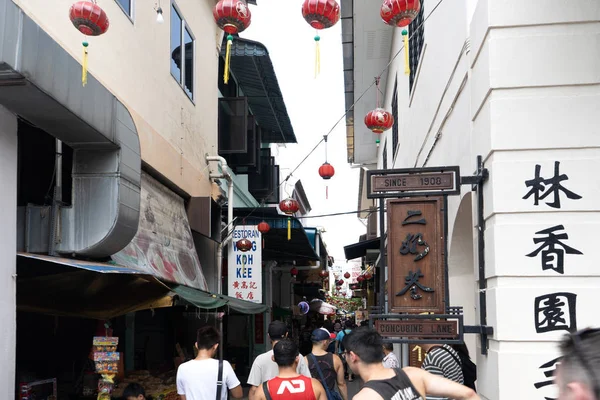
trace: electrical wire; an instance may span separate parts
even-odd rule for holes
[[[379,211],[379,207],[376,208],[359,210],[354,211],[342,212],[326,214],[317,215],[313,215],[300,217],[301,219],[316,218],[330,217],[335,216],[339,216],[355,214],[366,212],[370,215],[375,212]]]
[[[267,197],[272,196],[275,191],[280,189],[281,186],[289,180],[292,176],[316,150],[336,128],[339,124],[356,105],[378,81],[381,77],[388,69],[405,48],[404,43],[401,47],[390,60],[379,74],[378,76],[374,78],[372,82],[342,115],[333,126],[317,143],[299,163],[292,170],[286,177],[286,178],[277,185],[277,187],[272,190]],[[410,41],[416,33],[434,13],[445,0],[440,0],[432,9],[430,12],[409,36]],[[248,214],[244,217],[246,218],[250,217],[260,206],[257,206]],[[230,227],[227,223],[226,229],[229,231]]]

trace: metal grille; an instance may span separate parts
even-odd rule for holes
[[[408,32],[410,36],[409,45],[410,68],[409,85],[409,93],[411,93],[419,63],[424,41],[424,0],[421,0],[421,9],[418,15],[409,26]]]
[[[383,161],[383,169],[387,169],[388,168],[388,164],[387,147],[387,140],[386,143],[383,149],[383,155],[382,153]]]
[[[391,106],[392,104],[392,114],[394,118],[394,122],[392,128],[392,152],[393,160],[395,160],[398,144],[399,139],[398,116],[398,101],[397,80],[396,76]]]

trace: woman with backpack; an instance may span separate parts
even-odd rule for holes
[[[464,385],[476,391],[475,382],[477,378],[477,371],[475,365],[470,358],[468,349],[464,343],[455,345],[437,345],[427,344],[421,345],[422,349],[427,353],[421,368],[428,372],[445,378]],[[427,400],[449,400],[445,398],[433,397],[427,397]]]

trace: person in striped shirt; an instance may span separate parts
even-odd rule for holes
[[[464,384],[464,379],[462,369],[460,362],[460,357],[456,350],[451,346],[446,344],[442,345],[428,344],[424,344],[420,346],[427,353],[422,365],[422,369],[432,374],[437,375],[461,384]],[[447,400],[449,398],[428,396],[426,400]]]

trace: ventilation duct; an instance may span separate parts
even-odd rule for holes
[[[81,65],[10,0],[0,0],[0,57],[0,104],[68,145],[74,149],[73,174],[73,206],[60,211],[57,252],[89,257],[107,257],[119,251],[129,243],[137,231],[139,215],[141,162],[139,139],[131,116],[123,104],[93,77],[89,75],[87,87],[81,87]]]

